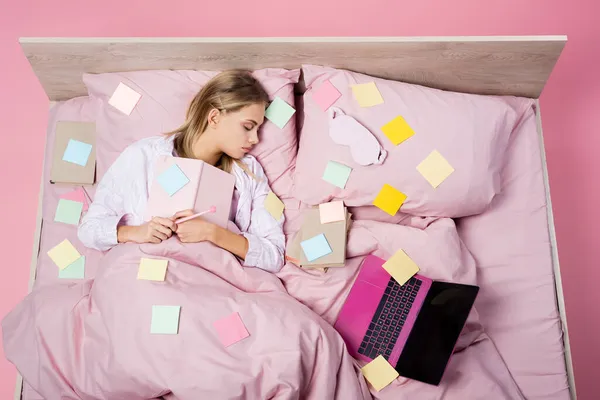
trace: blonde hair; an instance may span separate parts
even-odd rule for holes
[[[165,134],[169,136],[174,136],[174,149],[179,157],[194,158],[193,146],[199,136],[203,134],[208,125],[208,115],[213,108],[221,112],[235,112],[247,106],[259,103],[265,103],[265,107],[269,102],[269,97],[265,90],[249,71],[243,70],[228,70],[213,77],[196,95],[191,102],[187,110],[185,122],[178,128]],[[243,163],[223,153],[216,167],[230,173],[234,162],[240,166],[246,172],[253,176]]]

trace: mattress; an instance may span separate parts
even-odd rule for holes
[[[564,399],[569,398],[561,325],[556,300],[547,217],[547,207],[539,142],[533,111],[525,117],[512,137],[503,174],[503,190],[484,214],[456,220],[460,236],[477,262],[477,277],[481,290],[476,306],[485,331],[490,337],[510,371],[525,398]],[[55,244],[57,238],[68,238],[76,244],[76,228],[52,222],[59,197],[74,188],[50,184],[47,178],[49,170],[46,164],[44,184],[43,221],[35,287],[57,283],[58,279],[56,268],[45,254]],[[51,111],[49,123],[52,127],[57,120],[94,121],[95,106],[86,98],[77,98],[58,105]],[[78,245],[78,249],[86,258],[86,277],[93,276],[101,254]],[[298,229],[300,221],[300,210],[288,209],[287,214],[286,233],[290,234]],[[42,399],[25,383],[22,399],[31,400]],[[93,188],[86,189],[93,199]],[[49,129],[49,143],[53,140]],[[45,160],[51,160],[48,152]]]

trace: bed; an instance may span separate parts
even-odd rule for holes
[[[269,67],[294,69],[307,62],[355,71],[372,76],[459,92],[492,95],[511,95],[537,99],[566,41],[562,36],[534,37],[386,38],[160,39],[21,39],[22,47],[51,102],[59,101],[51,111],[50,127],[58,120],[95,121],[96,112],[81,78],[84,73],[148,70],[185,70],[197,68],[199,61],[205,71],[237,67],[256,69]],[[524,117],[508,143],[501,181],[502,189],[483,213],[455,219],[458,234],[475,262],[478,284],[482,289],[477,302],[480,323],[488,338],[485,345],[496,351],[507,370],[492,370],[490,375],[507,373],[515,384],[514,391],[499,393],[497,398],[575,398],[575,393],[548,183],[543,147],[540,108],[536,100],[535,112]],[[343,300],[357,264],[340,274],[307,273],[296,269],[284,268],[279,276],[289,293],[331,323]],[[47,286],[57,282],[55,268],[40,261],[51,244],[44,237],[73,235],[66,227],[41,222],[54,213],[48,199],[56,199],[61,192],[42,180],[38,229],[31,267],[31,289]],[[290,197],[286,199],[286,233],[291,235],[296,231],[303,206]],[[19,378],[15,394],[16,399],[34,400],[42,398]],[[86,274],[95,275],[100,257],[90,251],[87,255]],[[332,287],[339,287],[337,294],[326,301],[322,287],[324,281]],[[403,386],[406,382],[398,384],[407,396],[423,388]],[[356,219],[368,219],[369,212],[361,209],[356,211]],[[406,225],[414,224],[435,225],[435,221],[404,221]],[[301,95],[307,89],[300,79],[295,91]],[[360,229],[376,231],[367,221]],[[432,391],[431,398],[441,397]],[[48,147],[45,160],[50,159]]]

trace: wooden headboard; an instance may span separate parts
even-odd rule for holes
[[[495,37],[374,37],[236,38],[20,38],[21,46],[50,100],[63,100],[88,94],[82,80],[82,74],[142,70],[172,69],[221,70],[231,68],[259,69],[269,67],[298,68],[303,64],[316,64],[351,70],[379,77],[461,92],[484,94],[511,95],[538,98],[566,42],[566,36],[537,36]]]

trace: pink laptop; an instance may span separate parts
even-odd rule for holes
[[[385,260],[369,254],[364,260],[360,271],[334,326],[344,340],[351,355],[360,360],[368,362],[381,355],[396,369],[401,376],[436,385],[440,382],[455,345],[472,307],[479,289],[475,286],[435,281],[417,274],[401,287],[383,267]]]
[[[196,212],[205,211],[212,206],[216,207],[216,213],[206,214],[201,217],[226,229],[229,218],[235,182],[234,176],[200,160],[168,156],[160,156],[157,161],[154,168],[154,178],[150,189],[148,203],[145,215],[145,220],[150,220],[153,216],[170,217],[179,211],[192,209]],[[166,171],[171,169],[174,165],[178,166],[173,178],[182,179],[181,172],[185,177],[184,182],[188,180],[182,187],[176,186],[177,190],[171,194],[161,182],[161,175]]]

